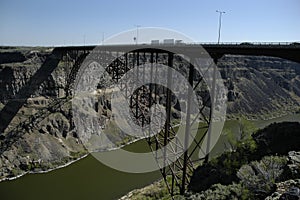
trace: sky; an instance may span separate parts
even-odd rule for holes
[[[186,35],[191,38],[196,42],[217,42],[218,39],[219,15],[215,10],[221,10],[226,12],[222,17],[221,42],[291,42],[300,41],[300,0],[150,0],[30,0],[0,0],[0,45],[37,46],[55,46],[92,44],[94,45],[101,44],[103,37],[106,39],[114,35],[127,30],[135,30],[137,25],[144,27],[157,27],[170,29],[178,31]]]

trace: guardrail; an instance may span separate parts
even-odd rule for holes
[[[299,48],[300,46],[300,42],[224,42],[220,43],[206,42],[196,42],[192,43],[188,43],[170,44],[166,44],[162,43],[156,44],[147,43],[135,44],[113,44],[103,45],[106,46],[132,46],[136,45],[141,46],[145,45],[154,46],[166,46],[164,45],[171,46],[179,45],[186,46],[194,46],[198,45],[211,46],[223,46],[224,48],[232,46],[235,47],[252,47],[263,46],[268,47],[266,46],[275,47],[292,47]],[[61,46],[57,48],[70,48],[75,47],[92,48],[96,46],[97,45],[89,46],[85,46],[81,45],[83,46]]]
[[[211,42],[207,43],[198,42],[194,43],[184,43],[188,45],[190,44],[199,45],[246,45],[267,46],[279,46],[296,45],[300,45],[300,42],[230,42],[214,43]]]

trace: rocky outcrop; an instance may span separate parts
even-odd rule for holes
[[[288,180],[283,182],[277,183],[276,184],[277,187],[276,192],[266,198],[266,200],[299,200],[300,198],[300,179],[297,179],[293,180]]]
[[[48,100],[46,104],[42,104],[38,103],[44,99],[31,100],[39,104],[26,104],[19,112],[25,114],[25,116],[16,116],[12,122],[15,126],[7,129],[0,141],[0,178],[15,176],[28,171],[44,171],[64,164],[88,153],[78,139],[72,124],[71,115],[71,104],[70,99],[52,100]],[[28,112],[35,112],[29,116],[26,116]]]
[[[52,53],[47,48],[40,51],[34,51],[30,49],[21,50],[17,51],[13,49],[13,52],[1,52],[1,48],[0,50],[0,102],[5,103],[10,99],[14,99],[15,95],[19,92],[21,88],[25,86],[30,80],[33,75],[41,66],[47,57]],[[50,97],[58,97],[60,90],[65,87],[65,80],[64,76],[66,71],[64,65],[59,65],[47,80],[42,83],[39,87],[38,90],[31,94],[31,97],[47,96]],[[19,59],[18,56],[14,59],[14,55],[21,55],[22,59]],[[1,60],[2,56],[4,60]]]
[[[287,171],[286,176],[290,177],[294,179],[298,178],[299,180],[300,178],[300,152],[294,151],[290,151],[288,155],[288,163],[286,171]]]
[[[226,55],[219,61],[218,66],[225,83],[228,89],[228,114],[241,114],[245,116],[257,115],[273,117],[291,111],[295,111],[300,106],[300,64],[278,58],[259,56],[236,56]]]

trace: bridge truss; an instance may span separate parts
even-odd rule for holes
[[[185,60],[181,56],[165,50],[150,48],[143,48],[129,52],[104,52],[109,56],[115,57],[114,61],[110,63],[106,63],[106,71],[110,76],[114,83],[118,83],[122,77],[127,75],[126,72],[132,69],[136,69],[136,80],[144,79],[147,72],[139,70],[139,66],[150,63],[151,67],[150,77],[155,83],[155,78],[158,77],[158,73],[157,64],[163,64],[180,72],[188,81],[195,91],[189,91],[189,98],[191,92],[196,92],[197,96],[201,102],[200,112],[197,117],[201,122],[198,127],[198,135],[194,138],[191,135],[191,129],[196,121],[191,121],[190,106],[190,98],[185,104],[187,112],[183,114],[179,105],[180,101],[172,91],[168,89],[177,81],[172,78],[172,70],[168,70],[168,86],[167,88],[157,84],[153,84],[143,85],[133,92],[131,87],[125,83],[120,84],[120,90],[125,91],[126,97],[130,106],[131,116],[137,125],[143,128],[151,122],[151,106],[155,104],[162,104],[165,108],[166,117],[158,116],[165,127],[157,134],[146,139],[149,146],[152,152],[167,146],[168,143],[172,143],[164,154],[162,158],[154,152],[153,155],[156,160],[163,159],[164,163],[170,164],[167,167],[159,166],[160,170],[171,196],[178,194],[183,195],[187,190],[193,172],[195,168],[195,161],[199,162],[208,158],[198,158],[197,154],[201,148],[201,143],[208,132],[212,114],[211,110],[211,98],[206,84],[200,74],[195,70],[193,65]],[[66,80],[66,94],[71,96],[74,83],[77,74],[83,61],[90,51],[86,50],[67,50],[62,59],[70,70]],[[176,136],[176,132],[179,126],[184,124],[185,128],[185,141],[180,141]],[[170,158],[174,157],[178,157],[177,153],[183,153],[176,162],[170,163]],[[187,143],[192,137],[194,143],[185,151]],[[180,115],[186,115],[185,122],[179,122]]]

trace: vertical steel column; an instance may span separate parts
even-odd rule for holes
[[[136,113],[136,116],[135,116],[138,122],[138,115],[139,117],[138,109],[139,93],[138,89],[139,90],[138,88],[136,91],[135,107],[136,111],[135,115]],[[136,75],[137,81],[138,83],[139,75],[139,51],[137,51],[136,54],[137,54],[136,57],[137,61],[136,59]]]
[[[65,85],[66,87],[67,83],[68,76],[70,72],[69,73],[70,63],[69,53],[70,52],[66,51],[66,57],[65,72]],[[68,96],[68,94],[66,90],[65,93],[66,91],[66,96]]]
[[[166,146],[168,142],[168,139],[170,135],[171,111],[171,98],[172,76],[172,71],[171,67],[173,67],[173,53],[168,53],[168,66],[167,81],[167,89],[166,110],[166,120],[165,124],[164,141],[164,146]],[[164,166],[166,166],[167,154],[167,149],[165,149],[164,154]],[[164,167],[163,170],[164,174],[167,175],[166,172],[166,167]]]
[[[129,71],[128,66],[128,53],[125,53],[124,57],[125,55],[125,78],[127,81],[127,71]],[[125,90],[125,94],[127,98],[128,96],[128,88],[126,87]],[[126,86],[126,82],[125,85]]]
[[[189,76],[188,78],[190,86],[189,86],[188,90],[187,109],[186,122],[185,133],[184,150],[186,150],[184,153],[183,163],[183,167],[182,172],[183,170],[182,179],[182,184],[180,189],[180,193],[182,196],[185,192],[187,180],[187,173],[188,157],[189,159],[188,152],[188,146],[190,134],[190,126],[191,104],[191,99],[193,91],[193,83],[194,71],[194,67],[192,63],[190,63],[189,70]]]
[[[157,67],[158,63],[158,52],[156,52],[156,57],[155,61],[156,59],[155,63],[156,61],[155,70],[155,84],[157,81],[157,75],[158,71]],[[155,93],[154,91],[155,95],[155,103],[158,103],[157,98],[159,98],[157,93],[158,93],[157,88],[157,84],[154,85],[154,89]],[[155,145],[156,145],[155,148],[158,149],[158,142],[156,142]]]
[[[142,74],[143,83],[145,83],[145,67],[143,67],[143,76]],[[145,117],[147,116],[143,115],[142,118],[142,127],[144,127],[145,121]],[[148,86],[144,85],[142,87],[143,96],[146,91],[146,87]],[[144,61],[142,61],[142,64],[145,64],[146,60],[145,62],[146,58],[146,53],[144,50],[144,54],[143,58],[144,56]],[[146,103],[144,95],[141,99],[142,100],[144,100],[145,102],[141,102],[145,104],[146,104]]]
[[[115,71],[116,82],[120,81],[119,80],[119,68],[123,67],[121,66],[119,66],[119,61],[118,63],[119,57],[119,52],[116,52],[116,58],[114,62],[115,62],[114,68],[116,68],[112,71]]]
[[[213,121],[214,121],[213,117],[214,113],[215,97],[216,84],[216,80],[217,66],[218,58],[216,58],[214,59],[215,65],[213,65],[213,79],[211,95],[211,106],[210,115],[211,125],[213,125]],[[209,152],[210,148],[211,134],[212,131],[211,128],[209,128],[208,133],[207,145],[206,154],[204,162],[207,163],[209,160]]]
[[[150,57],[150,62],[151,66],[150,73],[150,77],[149,92],[149,117],[150,119],[149,123],[151,123],[151,118],[152,112],[151,114],[151,109],[150,109],[152,105],[152,84],[153,80],[152,82],[153,76],[153,67],[154,57],[153,59],[154,55],[153,52],[151,52]],[[149,126],[149,136],[151,135],[151,126]],[[151,138],[149,137],[149,141],[150,143],[149,143],[151,146]]]
[[[135,52],[132,52],[132,68],[134,68],[135,64]],[[133,104],[133,100],[134,96],[132,93],[132,96],[130,98],[130,107],[132,110],[134,105]]]

